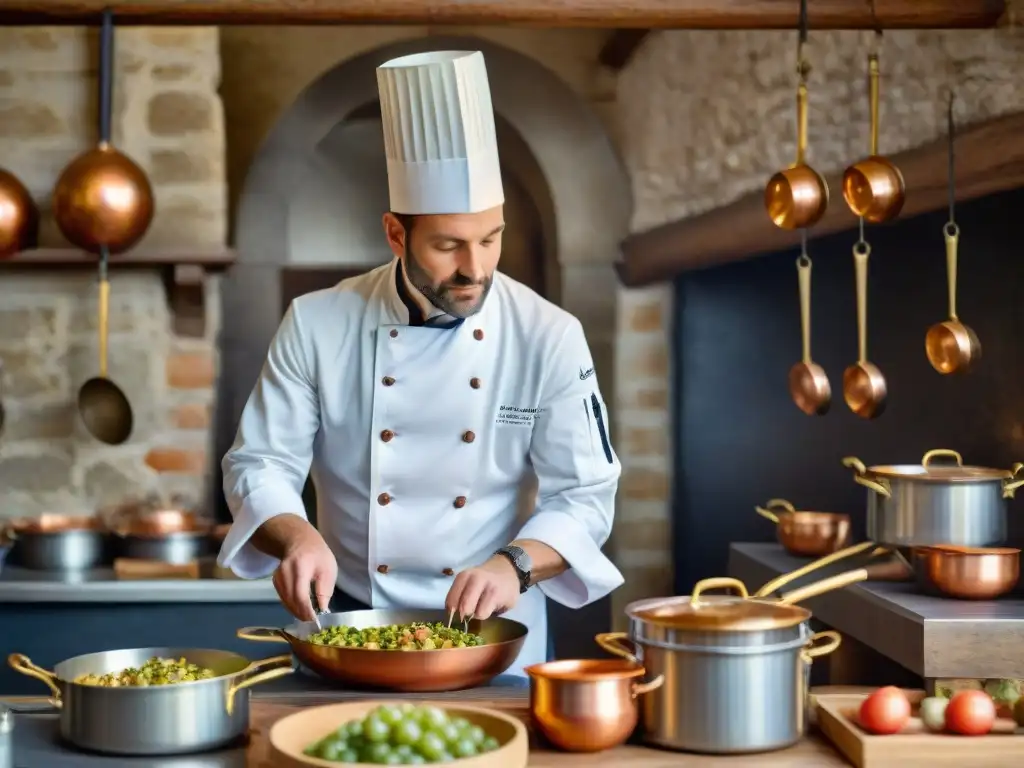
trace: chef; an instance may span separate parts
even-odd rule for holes
[[[547,658],[546,597],[575,609],[605,596],[624,580],[600,549],[610,535],[620,465],[609,439],[609,416],[580,321],[496,270],[501,249],[504,201],[491,99],[483,55],[479,52],[444,51],[404,56],[377,69],[391,207],[383,218],[384,234],[395,257],[390,263],[292,302],[271,345],[267,361],[243,412],[235,442],[223,460],[224,488],[234,521],[218,559],[243,579],[270,575],[285,606],[300,620],[313,619],[313,598],[321,609],[426,608],[482,619],[499,614],[526,624],[530,634],[510,673]],[[521,526],[516,514],[520,483],[534,472],[538,489],[535,511]],[[307,523],[301,494],[308,474],[317,491],[318,529]]]

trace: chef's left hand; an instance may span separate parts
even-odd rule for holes
[[[454,613],[456,617],[471,618],[484,620],[512,609],[520,597],[520,584],[515,570],[508,560],[497,555],[482,565],[462,571],[457,574],[446,599],[446,608],[449,614]]]

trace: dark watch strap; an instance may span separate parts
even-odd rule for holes
[[[532,562],[528,554],[521,547],[514,545],[508,545],[497,550],[494,554],[505,557],[512,565],[516,572],[520,585],[520,594],[525,593],[531,585],[531,576]]]

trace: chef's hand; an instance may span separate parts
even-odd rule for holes
[[[458,573],[450,589],[445,603],[448,613],[468,619],[486,620],[492,616],[506,612],[514,607],[520,597],[520,584],[515,570],[509,561],[503,557],[497,555],[481,565]]]
[[[338,568],[335,556],[317,530],[308,524],[293,532],[284,549],[280,564],[273,576],[273,583],[281,600],[292,615],[303,621],[314,620],[314,608],[311,604],[311,584],[320,605],[315,607],[326,610],[335,588]]]

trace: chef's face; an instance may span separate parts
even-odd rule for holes
[[[384,226],[391,249],[403,262],[408,279],[432,305],[455,317],[467,317],[479,311],[490,289],[501,251],[501,236],[504,228],[503,205],[475,214],[425,215],[403,218],[405,224],[390,212],[384,215]]]

